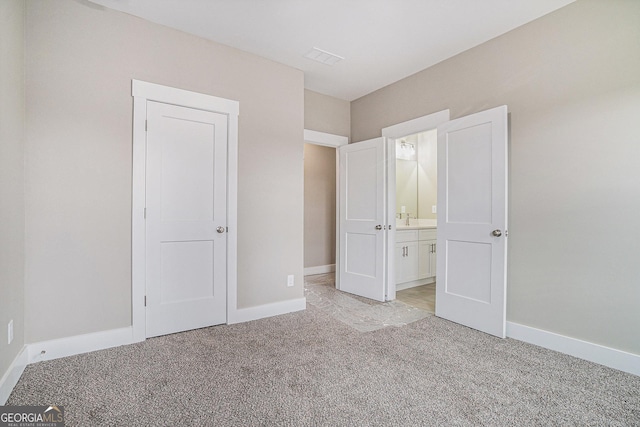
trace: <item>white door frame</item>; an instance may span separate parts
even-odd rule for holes
[[[349,137],[311,130],[304,129],[304,143],[308,143],[323,146],[335,148],[336,160],[336,210],[335,214],[336,218],[336,258],[335,263],[336,271],[339,271],[339,238],[340,234],[339,225],[339,154],[337,148],[338,148],[349,143]],[[336,289],[340,289],[339,284],[339,275],[336,273],[335,283]]]
[[[423,132],[435,129],[441,124],[450,121],[450,110],[446,109],[441,111],[407,121],[396,124],[382,129],[382,136],[392,139],[396,139]],[[388,213],[389,223],[393,225],[388,234],[387,269],[387,295],[389,300],[396,299],[395,267],[394,263],[393,250],[395,243],[395,223],[391,218],[395,218],[395,196],[392,201],[392,195],[395,195],[395,172],[389,173],[388,180]],[[393,156],[395,159],[395,143],[389,145],[389,160]]]
[[[239,102],[231,100],[133,79],[132,84],[132,95],[134,99],[133,120],[133,161],[132,194],[132,323],[133,341],[144,341],[146,336],[145,297],[146,275],[146,237],[145,216],[146,174],[146,131],[147,101],[154,101],[219,113],[228,115],[227,166],[227,224],[228,228],[227,245],[227,323],[232,323],[237,316],[237,175]]]

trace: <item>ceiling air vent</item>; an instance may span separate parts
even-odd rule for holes
[[[318,48],[314,48],[303,56],[305,57],[327,65],[331,66],[344,59],[343,57],[336,55]]]

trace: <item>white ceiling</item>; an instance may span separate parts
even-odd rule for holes
[[[304,71],[306,88],[315,91],[351,101],[500,35],[570,3],[575,0],[90,0],[92,2],[271,59]],[[332,67],[304,57],[314,46],[345,58]]]

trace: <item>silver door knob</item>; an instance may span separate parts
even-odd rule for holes
[[[501,230],[497,229],[495,230],[493,230],[491,234],[492,234],[492,236],[496,237],[500,237],[502,234]]]
[[[217,227],[216,231],[219,233],[224,233],[226,231],[225,227],[221,226]]]
[[[382,225],[376,225],[375,228],[377,230],[382,230]]]

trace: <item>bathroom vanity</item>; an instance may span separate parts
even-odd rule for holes
[[[437,229],[435,225],[423,226],[418,225],[412,226],[399,225],[396,229],[395,260],[396,282],[396,290],[401,290],[434,282],[436,273],[436,237]]]
[[[434,282],[436,274],[437,178],[437,130],[432,130],[396,139],[396,235],[395,252],[395,268],[396,290],[401,290]]]

